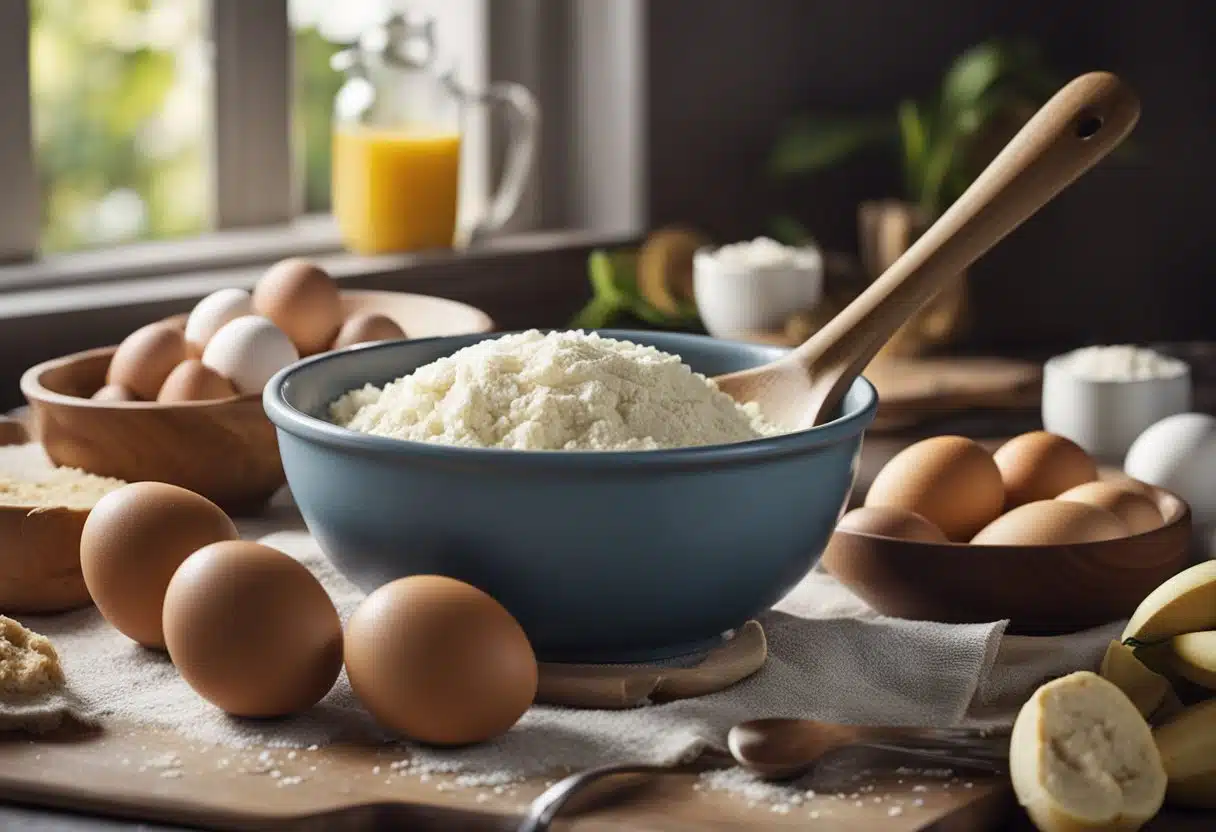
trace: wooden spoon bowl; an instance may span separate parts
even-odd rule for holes
[[[1185,501],[1163,489],[1151,489],[1165,522],[1161,527],[1125,538],[1080,544],[1033,546],[988,546],[963,543],[927,543],[838,530],[831,539],[821,560],[825,569],[881,614],[900,618],[955,623],[976,623],[1010,619],[1010,633],[1049,635],[1073,632],[1128,617],[1151,591],[1190,563],[1191,513]]]
[[[286,481],[279,455],[275,429],[264,413],[260,394],[204,402],[176,403],[94,401],[89,397],[104,385],[107,368],[117,347],[111,346],[69,355],[31,367],[21,378],[21,389],[31,407],[36,433],[53,463],[132,482],[151,480],[171,483],[199,493],[234,514],[257,513]],[[487,332],[493,330],[493,321],[479,309],[441,298],[392,292],[344,291],[341,298],[346,312],[371,311],[389,316],[412,338]],[[185,315],[166,319],[184,325]]]

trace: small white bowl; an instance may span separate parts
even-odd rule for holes
[[[1192,402],[1192,385],[1189,367],[1181,374],[1169,377],[1131,380],[1093,380],[1077,377],[1064,366],[1063,356],[1058,356],[1045,363],[1042,387],[1041,414],[1045,430],[1065,437],[1077,443],[1100,463],[1121,467],[1131,445],[1144,430],[1168,416],[1188,412]]]
[[[693,289],[698,312],[707,331],[716,338],[733,338],[746,334],[781,330],[791,315],[814,307],[822,298],[824,279],[823,259],[815,249],[801,249],[804,264],[796,266],[743,267],[717,260],[714,249],[703,248],[694,255]]]

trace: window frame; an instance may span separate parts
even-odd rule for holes
[[[212,228],[198,237],[216,243],[228,229],[288,230],[279,239],[301,238],[301,231],[288,228],[302,218],[305,228],[316,228],[316,220],[303,213],[302,183],[292,140],[294,83],[293,37],[288,0],[207,0],[205,37],[211,44],[212,64],[211,201],[208,212]],[[13,184],[0,193],[0,262],[47,260],[62,264],[77,257],[103,264],[120,260],[119,252],[129,249],[135,262],[145,261],[152,251],[166,254],[166,265],[176,268],[180,260],[197,258],[189,238],[171,241],[135,241],[108,249],[106,256],[87,250],[40,258],[38,251],[40,200],[37,181],[30,86],[30,0],[8,0],[0,6],[0,71],[14,82],[0,89],[0,112],[9,113],[5,130],[0,133],[0,181]],[[464,83],[483,87],[487,80],[489,37],[486,30],[487,0],[450,0],[437,10],[445,36],[456,39],[444,47],[460,57],[458,73]],[[489,148],[486,125],[477,119],[465,137],[462,203],[487,187]],[[337,247],[337,239],[304,235],[305,248]],[[23,280],[38,272],[52,277],[55,269],[25,270]]]
[[[0,191],[0,262],[25,258],[36,249],[39,230],[39,209],[40,199],[33,154],[33,138],[30,95],[30,19],[28,3],[23,0],[0,3],[0,77],[6,80],[0,87],[0,112],[5,113],[5,127],[0,132],[0,181],[5,185]]]

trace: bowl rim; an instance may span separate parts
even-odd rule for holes
[[[388,341],[358,345],[306,358],[280,371],[267,383],[262,396],[266,414],[279,430],[321,445],[349,451],[430,459],[439,461],[515,465],[527,468],[586,469],[618,469],[625,466],[660,467],[720,467],[794,455],[862,434],[875,418],[879,393],[869,381],[860,375],[853,384],[861,384],[864,398],[860,408],[822,425],[799,431],[735,443],[640,451],[522,451],[513,449],[454,446],[377,436],[354,431],[306,414],[287,402],[282,390],[294,377],[328,361],[341,360],[353,352],[400,348],[402,341]],[[693,341],[704,340],[770,353],[774,358],[789,351],[785,348],[717,338],[702,334],[661,332],[662,337]],[[645,330],[599,329],[591,330],[605,337],[627,340],[657,334]],[[476,337],[472,334],[409,340],[411,344]],[[529,330],[484,333],[473,343]]]
[[[84,409],[169,412],[175,410],[200,410],[254,401],[260,397],[260,393],[232,396],[222,399],[168,403],[153,401],[103,401],[56,392],[42,384],[42,378],[47,372],[88,359],[111,355],[118,349],[118,344],[86,350],[47,360],[28,368],[20,378],[20,391],[30,403],[50,404],[62,407],[72,407]]]
[[[102,401],[59,393],[45,386],[41,380],[44,373],[81,361],[114,353],[120,345],[115,344],[84,350],[45,360],[26,369],[20,377],[19,388],[27,401],[66,407],[74,407],[102,410],[149,411],[161,412],[202,410],[262,400],[263,392],[236,395],[220,399],[166,403],[155,401]],[[436,337],[463,337],[476,334],[487,334],[493,331],[494,321],[484,310],[470,304],[444,297],[414,292],[370,289],[348,289],[340,287],[340,296],[369,297],[384,296],[422,298],[445,305],[461,307],[475,315],[479,329],[462,335]],[[182,312],[157,319],[154,323],[166,322],[183,325],[190,312]],[[412,339],[408,338],[394,340],[430,340],[430,338]]]

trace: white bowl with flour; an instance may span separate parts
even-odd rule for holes
[[[1045,430],[1070,438],[1103,464],[1120,465],[1135,439],[1147,428],[1165,418],[1191,409],[1192,384],[1189,366],[1183,361],[1146,348],[1126,345],[1084,347],[1052,358],[1045,364],[1042,394],[1042,418]]]
[[[701,320],[710,335],[721,338],[734,338],[751,333],[779,331],[792,314],[814,308],[822,298],[824,282],[824,260],[821,252],[814,246],[790,247],[767,238],[698,251],[694,258],[694,296]]]

